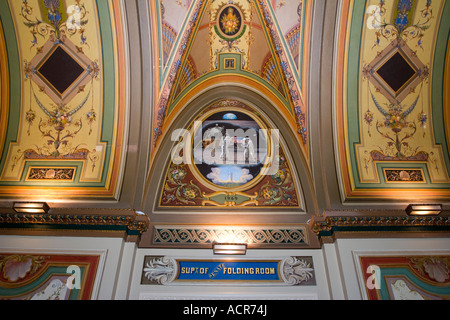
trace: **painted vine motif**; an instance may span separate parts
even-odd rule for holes
[[[295,81],[294,72],[286,61],[288,61],[287,54],[283,48],[282,42],[276,29],[275,22],[266,3],[262,1],[257,1],[258,5],[265,19],[265,24],[269,27],[270,35],[276,51],[280,59],[280,66],[287,83],[289,89],[289,93],[293,104],[294,104],[294,112],[298,128],[297,132],[301,137],[304,144],[307,144],[308,133],[307,130],[307,117],[305,108],[301,98],[300,93]]]
[[[192,9],[192,13],[186,21],[185,32],[180,36],[178,49],[173,54],[174,63],[170,67],[156,107],[152,132],[153,136],[152,143],[153,147],[157,146],[159,138],[164,134],[163,129],[170,106],[171,99],[178,93],[178,87],[174,90],[173,86],[179,73],[184,71],[182,67],[187,57],[188,44],[194,36],[199,17],[204,13],[205,5],[212,4],[227,8],[231,6],[239,7],[242,14],[238,21],[237,10],[229,15],[227,10],[223,16],[218,16],[217,8],[208,9],[210,17],[209,39],[211,60],[211,71],[218,69],[218,54],[222,52],[236,52],[242,55],[241,64],[241,69],[249,71],[250,52],[248,48],[254,40],[252,33],[253,9],[261,14],[263,25],[267,27],[270,40],[278,57],[280,67],[287,84],[295,120],[298,126],[297,131],[303,143],[307,144],[307,119],[306,111],[296,79],[295,75],[297,71],[293,70],[287,61],[290,53],[284,49],[282,37],[277,30],[276,21],[272,14],[268,4],[262,1],[255,2],[248,0],[244,6],[244,1],[229,0],[225,1],[208,1],[199,0]],[[248,2],[251,9],[245,10],[239,6],[246,7]],[[297,12],[301,13],[300,5]],[[229,23],[228,30],[226,24]],[[237,28],[240,24],[242,28]],[[247,24],[243,23],[244,19]]]
[[[278,158],[279,167],[278,171],[269,178],[263,186],[259,189],[258,196],[258,201],[263,201],[262,205],[280,205],[285,206],[298,205],[297,199],[295,195],[295,186],[293,182],[293,178],[286,159],[284,155],[281,154]]]
[[[219,59],[219,54],[225,52],[235,52],[242,55],[241,64],[242,69],[248,69],[249,63],[250,50],[248,48],[252,40],[251,30],[252,12],[252,4],[248,4],[251,6],[247,11],[242,7],[240,3],[231,1],[227,3],[221,3],[218,8],[213,8],[214,1],[212,1],[210,7],[209,13],[210,17],[210,45],[212,50],[217,35],[219,37],[218,42],[221,45],[215,49],[213,53],[211,50],[211,66],[212,70],[218,69]],[[249,20],[249,29],[245,23],[246,20]],[[246,19],[245,15],[249,15],[248,19]],[[245,33],[246,35],[242,40]]]
[[[430,69],[419,60],[416,49],[423,50],[423,44],[425,33],[430,27],[433,16],[432,0],[427,0],[423,8],[418,8],[417,1],[409,0],[397,0],[390,21],[389,20],[385,0],[380,0],[378,4],[368,6],[366,10],[367,16],[367,28],[375,33],[375,42],[372,49],[378,49],[383,45],[382,51],[378,51],[375,59],[369,64],[365,64],[362,69],[363,80],[367,81],[367,109],[362,114],[362,122],[366,126],[369,137],[374,137],[370,129],[375,128],[376,135],[384,140],[384,144],[376,143],[377,149],[371,151],[369,156],[363,156],[364,166],[367,171],[369,162],[382,161],[432,161],[432,154],[422,149],[422,145],[414,143],[421,129],[424,138],[429,119],[427,114],[424,110],[424,97],[425,85],[428,81]],[[406,102],[406,98],[415,95],[412,101]],[[415,15],[418,21],[413,21],[414,12],[419,12]],[[386,98],[387,102],[382,101],[381,95]]]
[[[386,181],[389,182],[425,182],[425,180],[422,171],[418,169],[414,169],[410,170],[406,169],[402,170],[390,169],[384,169],[385,173]]]
[[[433,281],[440,283],[450,283],[450,257],[431,257],[415,257],[409,258],[412,264],[414,269],[421,275],[428,278]]]
[[[17,253],[2,253],[0,255],[0,300],[88,300],[92,298],[95,279],[100,260],[100,255],[56,255]]]
[[[167,177],[166,183],[164,187],[163,200],[162,198],[163,203],[170,204],[195,205],[197,200],[202,199],[202,191],[192,180],[188,182],[186,180],[187,172],[188,168],[184,165],[172,165],[169,170]]]
[[[172,163],[168,170],[161,198],[160,205],[169,207],[186,206],[224,206],[228,207],[249,206],[276,206],[280,207],[295,206],[299,205],[295,183],[285,155],[280,152],[279,159],[279,169],[275,174],[266,176],[259,184],[246,191],[240,192],[227,191],[219,192],[215,192],[209,189],[196,179],[190,170],[188,165],[176,165]]]
[[[369,6],[367,11],[370,15],[368,22],[369,28],[376,29],[376,42],[374,43],[374,47],[380,45],[381,39],[392,40],[395,38],[407,41],[413,40],[417,40],[417,46],[422,47],[424,33],[429,27],[429,23],[433,17],[432,2],[431,0],[427,0],[424,8],[420,9],[420,16],[419,20],[412,24],[412,17],[416,4],[416,0],[398,0],[393,17],[393,21],[391,22],[386,21],[386,5],[385,0],[380,0],[378,5]]]
[[[36,14],[36,10],[25,0],[22,4],[20,16],[22,16],[24,25],[28,27],[32,35],[31,48],[36,48],[36,55],[31,62],[24,60],[24,79],[30,83],[30,107],[25,113],[25,120],[28,125],[28,136],[33,125],[38,120],[37,128],[45,143],[26,150],[18,150],[18,154],[13,157],[12,171],[21,159],[81,159],[85,160],[98,158],[96,149],[90,150],[81,144],[72,146],[70,142],[84,129],[84,123],[89,126],[89,135],[91,135],[93,126],[97,119],[97,115],[94,105],[93,80],[99,80],[100,68],[97,60],[91,61],[84,55],[83,48],[89,46],[85,28],[89,21],[87,17],[89,13],[81,0],[75,0],[72,5],[66,6],[65,2],[58,0],[44,0],[39,3],[42,14],[41,20]],[[79,69],[75,75],[69,76],[57,75],[55,79],[60,79],[67,81],[67,85],[56,91],[60,95],[60,99],[56,100],[50,95],[55,102],[49,104],[38,97],[43,93],[48,95],[52,90],[48,87],[44,87],[43,83],[50,83],[50,85],[57,85],[59,81],[46,78],[51,77],[62,63],[61,61],[69,61],[75,67]],[[74,97],[84,94],[82,101],[74,106],[69,103]],[[70,88],[75,94],[65,98],[60,91],[66,91]],[[37,106],[43,113],[43,118],[39,117],[33,106]],[[79,36],[77,45],[70,41],[77,35]],[[87,65],[80,65],[74,57],[83,60]],[[41,70],[48,66],[53,71],[46,73]],[[82,116],[74,117],[84,111],[90,103],[90,107]],[[35,81],[39,77],[44,77],[45,82]],[[85,86],[90,82],[89,91]],[[45,42],[43,46],[40,42],[42,38]],[[45,59],[39,60],[42,55],[46,56]],[[91,168],[96,168],[94,160]],[[78,88],[71,89],[77,83]]]
[[[33,36],[32,47],[38,45],[38,35],[44,38],[48,37],[55,43],[59,41],[63,43],[67,36],[73,36],[79,33],[80,37],[80,42],[83,46],[87,44],[87,39],[85,35],[85,29],[81,27],[85,25],[89,22],[86,18],[87,12],[85,7],[81,0],[75,0],[76,4],[72,5],[66,9],[64,3],[62,3],[58,0],[42,0],[42,4],[47,12],[47,16],[43,16],[43,20],[37,19],[33,12],[34,12],[33,8],[29,5],[27,0],[23,1],[21,16],[25,19],[24,24],[31,29],[30,30]],[[67,16],[66,12],[74,13],[68,17]],[[38,52],[43,48],[38,46],[37,50]]]
[[[411,105],[405,107],[404,105],[394,105],[390,104],[388,110],[384,109],[372,93],[371,97],[378,111],[384,116],[384,120],[382,121],[377,120],[375,127],[377,132],[383,137],[388,140],[387,144],[384,148],[380,147],[380,150],[375,150],[371,152],[373,160],[399,160],[428,161],[428,153],[419,150],[420,146],[418,147],[412,148],[408,142],[416,134],[417,130],[416,122],[407,119],[408,115],[414,110],[420,97],[418,96]],[[366,113],[365,117],[366,121],[372,121],[373,115]],[[426,124],[424,122],[420,122],[422,126]],[[422,113],[425,118],[426,122],[426,116]]]
[[[449,264],[450,261],[448,256],[394,256],[388,257],[384,256],[366,256],[360,258],[363,280],[367,284],[366,289],[367,296],[369,300],[448,300],[449,296],[450,273]],[[378,274],[377,279],[372,275]]]
[[[1,273],[0,278],[0,282],[18,282],[24,280],[28,276],[35,274],[43,265],[47,257],[42,256],[24,255],[15,254],[13,255],[0,255],[0,269]]]

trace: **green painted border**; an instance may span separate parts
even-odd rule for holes
[[[241,54],[235,53],[219,53],[219,65],[218,69],[208,73],[198,78],[185,88],[181,92],[172,102],[170,106],[169,113],[171,112],[174,106],[178,104],[181,99],[189,92],[201,83],[215,77],[226,74],[229,75],[234,75],[243,76],[251,79],[261,84],[279,98],[290,112],[290,105],[284,96],[272,86],[268,85],[266,81],[262,78],[251,72],[246,71],[242,69],[242,58]],[[236,58],[236,64],[234,69],[226,69],[224,66],[224,58]]]
[[[281,29],[278,22],[279,18],[273,10],[273,7],[271,3],[269,3],[268,7],[273,17],[275,17],[275,21],[276,28],[285,48],[288,49],[284,52],[286,52],[293,70],[297,70],[298,72],[294,74],[297,80],[299,88],[302,93],[303,91],[303,63],[304,49],[305,27],[306,9],[308,0],[304,0],[302,10],[302,23],[300,33],[300,44],[299,49],[300,47],[299,58],[299,65],[298,70],[295,66],[295,62],[293,59],[291,51],[286,41],[286,38]]]
[[[179,47],[179,44],[181,40],[182,36],[186,31],[186,27],[188,24],[188,18],[190,18],[193,10],[196,4],[196,1],[192,1],[190,7],[187,11],[184,22],[180,29],[178,33],[175,41],[172,47],[172,49],[167,61],[166,66],[162,63],[159,64],[160,74],[160,86],[162,87],[167,77],[173,63],[173,60]],[[156,6],[157,16],[157,22],[158,28],[157,32],[159,45],[159,57],[163,58],[162,33],[162,23],[160,5],[161,0],[157,0]]]
[[[115,81],[115,68],[114,51],[111,16],[110,9],[108,1],[96,1],[101,41],[102,59],[102,73],[103,91],[102,126],[100,136],[100,143],[105,143],[105,159],[100,182],[77,182],[79,179],[66,186],[72,187],[104,187],[108,178],[108,173],[111,161],[112,151],[112,143],[114,139],[114,129],[116,120]],[[10,144],[16,142],[20,123],[20,109],[15,107],[21,104],[21,71],[19,57],[19,52],[14,23],[9,5],[8,0],[0,0],[0,18],[5,34],[5,39],[8,55],[10,90],[10,101],[8,126],[0,162],[0,172],[3,171]],[[25,182],[22,177],[21,181],[0,181],[0,186],[44,186],[41,182],[38,185],[34,182]],[[84,160],[74,161],[59,161],[47,160],[46,165],[65,166],[84,166]],[[30,166],[26,160],[24,168]],[[60,182],[56,185],[61,186]]]
[[[393,185],[382,182],[376,184],[372,183],[362,183],[360,179],[356,154],[356,147],[361,144],[360,136],[359,91],[360,84],[359,79],[361,67],[360,65],[361,43],[367,1],[354,0],[353,5],[353,9],[351,23],[347,72],[348,76],[346,93],[347,97],[347,107],[348,111],[347,122],[348,134],[347,138],[349,146],[351,171],[355,185],[355,189],[392,189]],[[445,134],[445,129],[443,111],[443,80],[445,69],[445,60],[450,29],[450,20],[443,18],[450,16],[450,3],[446,1],[443,9],[441,22],[439,26],[438,37],[436,41],[437,45],[435,51],[434,64],[432,70],[432,94],[433,98],[432,103],[434,134],[436,141],[443,149],[444,160],[446,164],[447,170],[450,175],[450,161]],[[428,184],[421,184],[420,189],[424,188],[431,189],[446,189],[450,188],[450,183],[433,183],[428,179]],[[384,167],[392,167],[392,162],[387,163],[379,162],[377,165],[377,171]],[[415,162],[411,163],[398,161],[402,167],[407,167],[411,165],[420,166],[421,164]],[[414,189],[417,185],[411,185],[406,189]],[[402,186],[396,184],[394,188],[399,188]],[[380,176],[380,181],[384,175]]]
[[[16,288],[10,288],[0,287],[0,297],[5,298],[13,298],[16,296],[20,296],[28,294],[42,286],[46,281],[50,280],[50,277],[57,275],[67,275],[69,278],[71,274],[68,274],[67,271],[68,266],[64,267],[50,266],[39,278],[32,282],[26,285]],[[70,291],[68,299],[71,300],[75,300],[79,299],[80,293],[80,289],[73,288]],[[85,272],[85,267],[80,267],[81,275],[79,276],[83,279]]]
[[[61,162],[57,166],[55,162],[41,161],[27,161],[22,172],[21,182],[26,183],[31,186],[35,185],[40,187],[49,186],[62,186],[71,187],[75,182],[79,182],[83,165],[81,162],[76,162],[72,167],[76,167],[75,173],[73,181],[47,181],[43,180],[37,181],[26,181],[28,172],[30,167],[51,168],[69,167],[67,163]]]
[[[387,186],[383,185],[383,187],[388,188],[404,188],[408,189],[420,187],[418,188],[429,188],[428,183],[431,183],[431,181],[428,170],[428,166],[424,163],[407,163],[403,162],[395,163],[381,163],[377,162],[376,165],[378,175],[381,181],[382,179]],[[389,183],[385,180],[385,176],[383,170],[384,169],[422,169],[424,177],[425,182],[415,183],[403,183],[397,182],[393,183]]]
[[[8,0],[0,0],[0,20],[2,24],[8,58],[9,78],[10,89],[9,98],[9,113],[7,129],[4,144],[1,148],[3,148],[0,161],[0,172],[2,172],[5,164],[10,144],[17,141],[17,137],[20,120],[20,109],[13,106],[21,106],[21,94],[22,90],[21,83],[21,71],[20,67],[21,63],[19,59],[19,52],[13,20],[9,5]]]
[[[192,35],[196,35],[201,22],[205,13],[207,5],[203,3],[199,9],[197,13],[197,19],[198,23],[196,23],[195,28],[191,30],[187,42],[184,46],[186,46],[183,51],[183,53],[179,59],[174,63],[180,62],[181,64],[177,71],[177,75],[184,70],[187,61],[186,57],[190,52],[195,41],[195,39]],[[179,94],[176,98],[172,95],[178,87],[182,77],[177,76],[175,81],[172,85],[167,108],[166,116],[170,115],[170,114],[179,99],[183,95]],[[171,57],[168,62],[168,65],[172,66],[174,57],[176,53],[176,50],[172,50]],[[184,34],[186,31],[184,25],[179,34]],[[195,0],[191,6],[191,10],[195,7],[192,5],[197,5]],[[182,92],[186,91],[187,88],[191,88],[192,83],[187,87]],[[204,79],[201,76],[200,79]],[[191,13],[189,13],[190,18]],[[177,50],[179,49],[177,45]],[[171,69],[170,67],[166,69]]]
[[[247,26],[245,24],[243,28],[243,29],[239,34],[234,37],[230,38],[227,38],[220,33],[218,28],[217,25],[214,25],[214,29],[217,35],[222,39],[229,42],[234,41],[242,37],[246,30],[247,30]]]
[[[242,60],[239,64],[240,67],[235,69],[225,69],[220,57],[226,55],[234,55],[233,57],[241,54],[233,53],[221,53],[219,57],[219,69],[209,72],[198,78],[180,92],[177,97],[172,97],[168,105],[167,116],[173,111],[173,107],[177,105],[183,96],[194,88],[200,83],[221,74],[231,74],[242,75],[252,79],[260,83],[278,97],[283,103],[287,111],[291,114],[294,114],[290,104],[283,95],[270,85],[268,86],[266,81],[262,78],[254,73],[242,70]],[[263,28],[264,33],[266,38],[269,43],[269,48],[272,55],[276,56],[277,54],[271,44],[271,36],[265,28]],[[263,25],[265,25],[265,19],[261,12],[257,9],[258,17]],[[198,14],[198,19],[201,20],[206,10],[206,6],[204,6]],[[280,75],[284,78],[284,73],[281,69],[280,64],[275,64]],[[185,52],[190,52],[194,41],[189,41],[188,47],[187,47]],[[177,88],[181,77],[177,77],[177,80],[172,87]],[[284,94],[287,96],[290,93],[286,92],[287,88],[283,85]],[[185,59],[179,69],[183,70],[186,61]],[[196,29],[190,32],[196,33],[199,26],[197,23]],[[291,54],[289,50],[287,56],[291,59]],[[282,41],[285,41],[284,37],[282,34],[281,37]],[[258,8],[258,5],[255,1],[254,5]]]
[[[449,50],[448,45],[450,34],[450,1],[446,1],[443,10],[441,18],[441,22],[436,40],[436,46],[432,69],[431,87],[433,123],[434,135],[436,144],[441,146],[449,175],[450,175],[450,158],[449,145],[450,141],[447,141],[445,133],[444,101],[443,100],[445,90],[444,85],[444,81],[445,73],[449,71],[450,66],[446,65],[446,58]]]
[[[445,287],[432,286],[432,285],[425,282],[421,280],[415,275],[407,268],[380,268],[380,279],[382,279],[380,286],[380,294],[382,300],[390,300],[389,293],[389,289],[387,288],[386,281],[384,281],[384,276],[404,276],[416,286],[427,293],[433,295],[450,295],[450,284]]]
[[[116,103],[115,98],[115,63],[114,54],[115,50],[113,42],[111,15],[108,1],[96,1],[97,7],[99,26],[101,39],[103,75],[103,106],[102,123],[101,142],[106,143],[105,154],[105,161],[103,165],[103,170],[101,182],[101,185],[104,186],[108,177],[108,173],[111,159],[112,143],[114,139],[114,128],[117,116],[115,112]]]
[[[268,43],[270,53],[276,62],[278,60],[274,57],[279,57],[278,51],[277,53],[272,42],[272,36],[270,33],[270,26],[268,26],[263,10],[259,10],[258,0],[253,0],[258,16],[262,26],[263,32]],[[284,96],[290,97],[291,93],[289,89],[286,86],[286,77],[285,72],[281,69],[281,65],[279,63],[275,63],[275,65],[279,74],[282,79],[282,87],[284,91],[283,101],[286,101],[285,106],[288,111],[291,115],[295,116],[294,111],[291,106],[291,103],[286,100]],[[292,56],[290,50],[288,46],[286,48],[285,37],[280,31],[277,21],[276,15],[274,15],[272,10],[272,6],[268,4],[268,10],[271,11],[272,16],[275,17],[274,21],[275,21],[274,25],[276,29],[280,39],[283,44],[283,50],[286,54],[286,56],[290,59],[291,65],[294,66],[293,70],[296,70],[292,60]],[[278,91],[270,89],[272,91],[277,93]],[[301,97],[301,92],[298,92],[299,96]]]
[[[348,109],[347,116],[348,140],[350,156],[350,167],[355,183],[356,188],[361,187],[360,179],[358,170],[358,165],[355,152],[355,147],[361,143],[360,138],[359,118],[360,118],[358,106],[359,91],[360,59],[362,34],[367,1],[354,0],[353,5],[353,10],[352,14],[348,54],[348,72],[347,93],[347,106],[343,106]],[[366,187],[367,183],[363,186]]]

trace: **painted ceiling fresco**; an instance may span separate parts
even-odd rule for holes
[[[70,197],[87,197],[114,198],[117,192],[124,133],[123,72],[123,49],[121,19],[121,10],[117,3],[110,1],[49,0],[9,1],[1,0],[0,4],[2,36],[1,40],[2,106],[1,122],[0,187],[2,194],[12,197],[25,194],[30,197],[47,197],[58,198],[63,196],[59,188],[72,192]]]
[[[447,254],[440,256],[363,256],[359,257],[360,271],[363,276],[361,280],[361,287],[365,287],[365,292],[369,300],[448,300],[450,292],[450,258]]]
[[[448,102],[445,98],[449,83],[443,81],[448,75],[448,45],[450,5],[448,1],[430,0],[403,0],[391,1],[369,0],[365,1],[343,1],[337,65],[336,91],[337,109],[336,127],[343,194],[345,199],[358,198],[430,199],[449,198],[450,162],[446,130],[448,134]]]
[[[287,207],[304,209],[301,191],[298,185],[296,174],[281,144],[279,133],[268,126],[254,109],[239,101],[233,100],[221,100],[206,108],[187,129],[183,134],[179,134],[179,144],[172,152],[172,160],[168,168],[160,198],[159,207],[216,207],[220,208],[239,207],[255,208],[266,207],[280,208]]]
[[[202,118],[203,113],[190,115],[191,101],[223,85],[241,87],[269,101],[286,128],[296,140],[280,149],[280,156],[290,159],[289,150],[300,150],[302,156],[285,163],[285,172],[304,167],[312,186],[318,164],[312,163],[311,110],[322,115],[322,106],[308,105],[314,0],[148,0],[149,27],[140,34],[138,42],[150,39],[151,54],[144,53],[144,48],[127,48],[127,26],[142,26],[134,21],[126,21],[125,1],[106,0],[0,0],[0,84],[2,106],[0,113],[0,192],[3,198],[119,200],[125,170],[127,134],[139,132],[140,139],[149,139],[148,154],[138,159],[146,164],[135,174],[144,176],[161,168],[163,144],[173,132],[173,126],[183,115],[193,116],[182,126],[188,128],[193,118]],[[320,44],[324,48],[336,49],[333,80],[333,133],[339,186],[342,201],[357,199],[448,199],[450,186],[448,67],[450,61],[448,46],[450,4],[444,0],[340,0],[335,44]],[[216,167],[180,167],[164,162],[167,171],[160,182],[162,193],[154,193],[159,206],[183,206],[185,203],[176,197],[189,195],[192,206],[202,206],[205,200],[210,206],[258,202],[259,206],[272,196],[260,190],[267,182],[270,186],[278,185],[272,174],[262,177],[252,168],[228,173],[229,181]],[[141,78],[142,90],[148,90],[151,102],[128,106],[129,78]],[[267,205],[302,207],[300,181],[294,181],[288,197]],[[150,61],[142,61],[142,72],[152,72],[132,76],[126,55],[135,50]],[[132,112],[148,110],[152,117],[141,119],[139,125],[128,124]],[[266,125],[264,115],[256,113],[245,121]],[[226,200],[224,193],[227,187],[244,194]],[[249,116],[247,109],[232,109],[236,118]],[[321,190],[311,188],[309,199],[312,204]],[[202,191],[187,189],[191,180]],[[151,122],[148,132],[138,130]],[[146,199],[138,199],[132,205],[146,203]],[[237,177],[247,176],[248,180],[236,181]]]
[[[100,255],[76,255],[46,254],[48,253],[37,254],[2,252],[0,255],[0,298],[3,300],[88,300],[94,298],[95,294],[95,285],[99,270],[103,267]]]
[[[289,1],[289,5],[284,1],[273,1],[269,2],[248,0],[222,1],[218,0],[202,1],[186,1],[163,0],[152,3],[150,10],[153,16],[155,34],[153,43],[158,53],[155,58],[156,71],[154,88],[159,94],[155,99],[152,146],[156,149],[174,118],[182,111],[188,101],[200,92],[221,83],[229,82],[251,87],[270,96],[284,115],[290,127],[297,132],[300,147],[307,153],[308,136],[307,129],[307,113],[303,83],[304,77],[304,67],[303,53],[304,39],[308,32],[304,22],[308,18],[307,13],[311,5],[305,1]],[[277,16],[283,16],[283,24],[279,23]]]

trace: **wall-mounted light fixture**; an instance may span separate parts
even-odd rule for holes
[[[213,251],[215,255],[244,255],[246,254],[247,246],[246,244],[232,243],[214,243],[213,246]]]
[[[14,202],[13,207],[14,211],[18,213],[29,213],[40,214],[44,214],[48,213],[49,209],[49,206],[44,202]]]
[[[409,215],[438,215],[441,213],[442,209],[442,205],[440,204],[409,204],[405,211]]]

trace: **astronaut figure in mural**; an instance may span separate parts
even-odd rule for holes
[[[244,162],[254,163],[256,160],[254,152],[254,145],[252,141],[249,137],[245,137],[243,140],[242,145],[244,149]]]
[[[228,134],[228,131],[225,136],[226,137],[222,136],[220,143],[221,150],[221,154],[220,159],[223,160],[227,160],[228,158],[228,149],[234,139]]]

